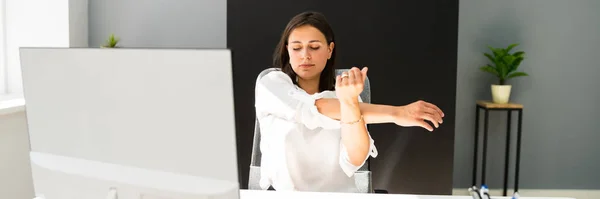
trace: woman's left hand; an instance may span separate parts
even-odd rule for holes
[[[435,105],[424,101],[420,100],[404,106],[395,107],[393,115],[394,121],[397,125],[407,127],[414,126],[418,126],[427,129],[428,131],[432,131],[435,129],[425,121],[431,122],[436,129],[443,121],[444,113],[440,108]]]
[[[346,71],[336,77],[336,83],[335,88],[338,99],[342,100],[346,100],[353,101],[358,100],[359,95],[361,94],[364,88],[364,83],[367,76],[367,72],[368,68],[364,67],[361,71],[357,67],[353,67],[348,71]]]

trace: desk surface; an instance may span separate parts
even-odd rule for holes
[[[283,198],[288,199],[315,199],[319,198],[336,199],[472,199],[471,196],[429,195],[422,195],[400,194],[368,194],[346,193],[325,193],[303,192],[292,192],[272,191],[250,190],[240,190],[240,199],[279,199]],[[553,197],[520,197],[520,199],[573,199],[575,198]],[[492,199],[510,199],[510,197],[492,197]]]

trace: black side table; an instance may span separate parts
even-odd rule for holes
[[[487,101],[477,101],[476,106],[476,117],[475,124],[473,166],[473,173],[472,182],[473,186],[476,186],[478,159],[479,128],[480,109],[484,109],[484,121],[482,165],[482,173],[481,184],[485,184],[486,180],[486,166],[487,146],[489,111],[507,111],[507,125],[506,142],[505,155],[504,178],[503,196],[507,196],[509,160],[510,146],[511,122],[511,114],[514,110],[518,112],[518,122],[516,154],[515,180],[514,191],[517,192],[518,190],[519,173],[520,161],[521,135],[522,124],[523,106],[522,104],[509,103],[505,104],[498,104]]]

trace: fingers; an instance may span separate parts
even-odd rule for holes
[[[363,69],[361,70],[362,78],[363,83],[366,79],[367,75],[368,67],[363,67]]]
[[[350,83],[354,84],[358,84],[363,83],[359,81],[362,79],[362,75],[359,69],[357,68],[353,68],[355,69],[351,70],[351,74],[353,75],[352,82]]]
[[[336,85],[337,87],[344,86],[351,86],[349,85],[355,86],[359,86],[356,88],[361,88],[362,90],[362,87],[366,78],[366,73],[368,69],[364,68],[362,70],[357,68],[358,67],[352,67],[350,70],[342,72],[342,74],[338,76],[336,76]]]
[[[359,69],[358,67],[353,67],[347,71],[344,71],[342,74],[342,80],[346,78],[348,78],[348,83],[359,83],[359,81],[360,81],[364,82],[366,79],[366,77],[368,69],[367,67],[363,67],[363,69]],[[349,75],[347,76],[345,78],[345,75]]]
[[[423,120],[417,120],[417,122],[418,126],[419,126],[426,129],[431,132],[432,130],[433,132],[433,129],[428,123]]]
[[[416,102],[421,106],[426,107],[426,110],[431,111],[429,112],[442,116],[440,117],[444,117],[444,113],[443,112],[440,108],[435,105],[431,103],[420,100],[420,101]]]
[[[430,121],[435,127],[435,128],[439,128],[440,124],[444,122],[442,118],[444,115],[442,111],[437,106],[427,102],[421,100],[414,104],[416,109],[415,116],[417,117],[415,118],[421,126],[421,122],[427,123],[424,120]],[[428,129],[428,128],[432,126],[423,126],[423,128],[425,128],[429,130],[431,131],[434,129]]]
[[[348,80],[350,77],[350,73],[349,75],[348,71],[344,71],[342,74],[341,83],[341,85],[348,85]]]
[[[432,114],[428,113],[423,113],[421,117],[422,119],[430,121],[435,127],[436,128],[440,127],[439,126],[439,119],[437,119],[437,117]]]
[[[366,73],[368,69],[365,66],[362,70],[357,67],[352,67],[349,71],[353,73],[354,75],[354,83],[360,84],[364,84],[364,82],[366,78]]]
[[[425,105],[430,108],[434,110],[438,114],[442,117],[444,117],[444,113],[443,112],[440,108],[433,104],[426,102]]]
[[[423,109],[423,111],[427,114],[431,115],[432,119],[436,122],[441,124],[443,121],[442,116],[439,111],[429,106],[424,106]]]

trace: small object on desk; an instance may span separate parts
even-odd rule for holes
[[[473,198],[474,199],[481,199],[481,197],[476,186],[474,186],[468,189],[468,190],[470,194]]]
[[[519,196],[518,192],[514,192],[513,197],[512,195],[512,199],[519,199],[520,196]]]
[[[106,199],[118,199],[117,190],[115,187],[110,187]]]
[[[491,199],[490,194],[489,196],[489,191],[486,185],[482,185],[481,189],[480,190],[480,195],[482,199]]]

